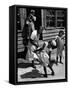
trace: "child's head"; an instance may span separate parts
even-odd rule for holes
[[[61,30],[61,32],[60,30],[58,36],[61,37],[62,37],[63,34],[64,36],[64,31]]]
[[[51,48],[52,44],[52,40],[48,41],[48,48]]]

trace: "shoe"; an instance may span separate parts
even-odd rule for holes
[[[63,62],[59,62],[62,64],[63,64]]]
[[[55,62],[56,65],[58,65],[58,62]]]
[[[33,68],[36,69],[36,66],[32,65]]]
[[[51,75],[54,76],[54,72],[52,72]]]
[[[35,64],[34,66],[34,61],[32,61],[32,66],[35,70],[36,68]]]
[[[47,78],[48,77],[47,74],[42,75]]]

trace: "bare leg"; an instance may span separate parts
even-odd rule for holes
[[[60,62],[62,65],[63,63],[61,60],[62,60],[62,56],[60,56]]]
[[[51,60],[51,51],[49,51],[49,63]]]
[[[50,65],[48,65],[48,66],[52,72],[51,75],[54,75],[54,71]]]
[[[56,58],[56,65],[58,65],[58,55]]]
[[[47,71],[45,66],[43,67],[44,69],[44,73],[45,71],[44,77],[47,77]]]
[[[36,69],[36,66],[34,64],[34,60],[32,60],[32,67]]]

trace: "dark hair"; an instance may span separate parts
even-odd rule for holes
[[[30,14],[35,15],[35,10],[31,10],[30,13]]]
[[[60,30],[62,31],[59,31],[58,37],[59,35],[61,37],[63,34],[64,36],[64,31]]]
[[[31,22],[32,20],[34,23],[34,20],[31,14],[30,14],[27,19]]]
[[[48,48],[51,48],[52,46],[52,40],[49,40],[48,43]]]

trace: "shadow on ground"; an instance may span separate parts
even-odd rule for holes
[[[37,70],[32,70],[32,71],[27,73],[20,76],[22,78],[44,78],[43,74],[39,73],[39,71]],[[52,74],[47,74],[48,76]]]
[[[41,75],[38,70],[32,70],[32,71],[25,74],[21,75],[21,78],[35,78],[42,77],[42,73]]]
[[[27,73],[21,75],[20,77],[23,78],[34,78],[43,77],[43,75],[39,73],[39,71],[35,69],[34,68],[31,72],[27,72]],[[18,68],[27,68],[32,67],[32,63],[19,63],[18,66]],[[51,62],[50,60],[50,65],[53,66],[53,64],[57,63],[54,61],[56,60],[52,60]],[[38,63],[34,63],[36,65],[40,65]],[[52,74],[47,74],[50,75]]]

